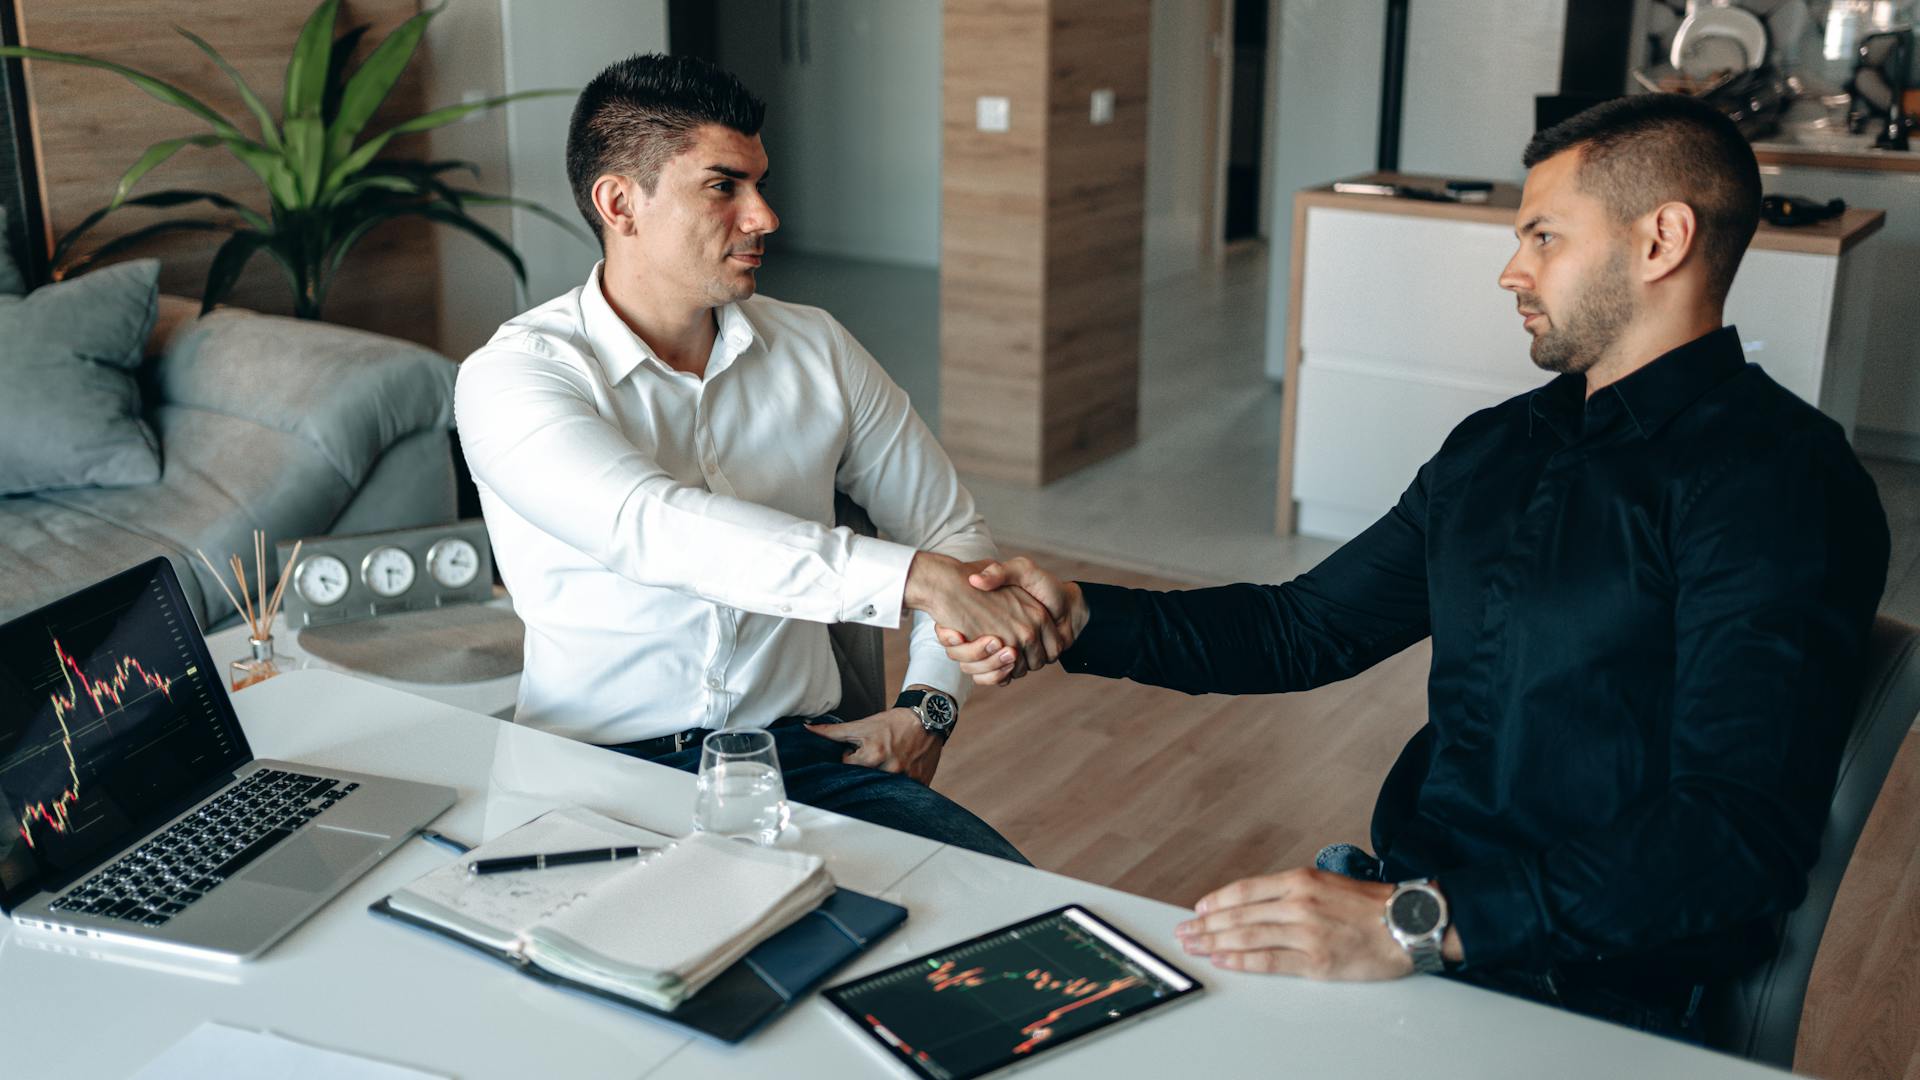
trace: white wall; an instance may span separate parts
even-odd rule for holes
[[[578,89],[609,64],[637,53],[666,52],[668,42],[666,0],[499,0],[506,90],[510,92],[555,87]],[[516,103],[507,107],[507,143],[513,196],[537,201],[569,219],[578,215],[566,176],[564,148],[574,97],[559,96]],[[513,241],[526,262],[528,279],[522,308],[536,305],[582,284],[599,256],[597,248],[527,211],[513,210]]]
[[[439,270],[439,339],[441,351],[458,360],[484,344],[498,325],[520,310],[516,283],[509,264],[477,240],[458,230],[436,226]],[[505,92],[499,0],[456,0],[430,22],[424,44],[428,108],[499,96]],[[477,178],[462,172],[449,178],[458,185],[497,194],[511,191],[505,110],[497,109],[478,114],[430,134],[432,158],[473,161],[481,171]],[[511,240],[513,217],[505,208],[472,208],[471,215]]]
[[[1152,0],[1145,206],[1145,281],[1150,282],[1197,269],[1205,256],[1211,222],[1204,220],[1206,188],[1216,180],[1206,129],[1207,108],[1218,89],[1208,77],[1213,35],[1209,23],[1209,0]]]
[[[1384,46],[1385,0],[1282,0],[1276,13],[1278,62],[1272,162],[1268,177],[1272,192],[1266,370],[1271,380],[1284,376],[1284,347],[1288,314],[1293,192],[1347,175],[1373,170],[1376,158],[1382,51]]]
[[[941,0],[822,0],[788,7],[789,16],[807,15],[805,56],[796,48],[799,26],[781,48],[781,0],[716,0],[718,61],[769,104],[763,140],[768,149],[773,181],[771,200],[783,221],[775,243],[789,250],[935,268],[939,255]]]
[[[1558,93],[1565,4],[1526,0],[1477,0],[1473,3],[1410,3],[1400,165],[1403,171],[1487,179],[1522,180],[1525,174],[1520,157],[1534,130],[1534,96]],[[1378,79],[1379,59],[1372,64]]]

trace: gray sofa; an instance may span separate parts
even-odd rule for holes
[[[0,499],[0,622],[158,554],[170,558],[203,628],[232,618],[233,606],[193,553],[197,547],[223,567],[228,553],[242,553],[251,567],[251,529],[262,528],[272,543],[316,534],[362,532],[447,522],[455,518],[455,483],[449,438],[455,365],[423,347],[363,331],[236,310],[221,310],[184,326],[142,373],[142,398],[148,420],[160,438],[163,472],[158,483],[130,487],[65,489]]]

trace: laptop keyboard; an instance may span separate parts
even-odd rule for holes
[[[146,842],[89,877],[50,905],[56,911],[113,918],[149,926],[160,926],[290,835],[293,831],[357,789],[359,784],[273,769],[262,768]]]

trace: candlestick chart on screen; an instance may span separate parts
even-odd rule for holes
[[[1062,914],[942,953],[917,966],[882,974],[846,994],[845,1001],[885,1043],[935,1077],[967,1076],[994,1062],[1020,1059],[1149,1005],[1168,995],[1169,985]]]

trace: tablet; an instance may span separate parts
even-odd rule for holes
[[[1200,984],[1106,922],[1077,905],[1060,908],[823,991],[824,999],[902,1074],[926,1080],[968,1080],[1029,1061],[1199,993]]]

